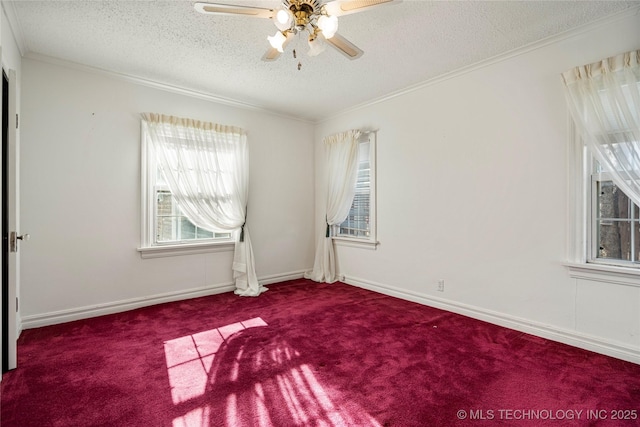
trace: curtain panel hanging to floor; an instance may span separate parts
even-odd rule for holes
[[[640,50],[635,50],[583,66],[576,67],[562,74],[567,102],[574,121],[584,142],[605,170],[610,173],[616,185],[639,206],[640,204]]]
[[[334,283],[337,279],[335,256],[331,235],[332,226],[341,224],[346,219],[354,197],[358,165],[358,141],[361,134],[360,130],[350,130],[345,132],[325,137],[324,142],[327,170],[326,227],[319,238],[316,251],[313,271],[305,274],[306,278],[319,282]]]
[[[246,217],[249,186],[249,156],[246,132],[240,128],[176,117],[149,113],[143,113],[142,124],[151,143],[151,147],[171,192],[181,209],[194,225],[213,232],[231,232],[239,230],[232,266],[237,295],[256,296],[267,289],[259,285],[256,274],[254,258]]]

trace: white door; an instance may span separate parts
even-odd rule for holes
[[[5,352],[0,352],[0,358],[3,354],[7,355],[6,365],[8,369],[15,369],[17,365],[17,340],[18,334],[17,325],[18,305],[17,292],[19,284],[19,245],[23,238],[17,231],[19,231],[19,208],[18,204],[19,184],[18,158],[19,158],[17,139],[18,120],[16,106],[16,74],[14,70],[10,70],[6,73],[8,78],[8,97],[7,144],[6,151],[7,155],[6,163],[3,158],[3,165],[6,165],[7,201],[7,213],[8,237],[9,242],[8,263],[8,288],[6,305],[7,309],[8,344]],[[4,85],[0,85],[0,97],[5,103]]]
[[[18,204],[19,178],[19,153],[17,140],[18,122],[16,99],[16,75],[15,70],[9,70],[8,74],[9,80],[9,107],[8,146],[8,220],[9,230],[19,232],[19,208]],[[9,252],[9,330],[8,369],[15,369],[17,365],[17,344],[18,332],[17,328],[18,302],[19,270],[19,240],[16,240],[15,252]]]

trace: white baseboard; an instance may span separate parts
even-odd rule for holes
[[[265,276],[259,277],[259,282],[263,285],[268,285],[285,281],[299,279],[304,277],[304,273],[310,270],[301,270],[287,273]]]
[[[401,289],[396,287],[353,277],[345,277],[344,282],[348,284],[406,300],[445,310],[494,324],[573,346],[631,362],[640,364],[640,349],[578,332],[560,328],[470,305]]]
[[[235,289],[233,283],[225,283],[155,295],[93,305],[22,317],[19,321],[22,330],[62,323],[126,311],[157,304],[176,301],[229,292]],[[303,277],[304,270],[274,275],[259,278],[259,282],[264,285],[295,279]]]

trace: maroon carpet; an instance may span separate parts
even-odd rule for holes
[[[640,425],[640,366],[549,341],[457,315],[342,284],[328,285],[299,280],[276,285],[258,298],[237,297],[230,293],[155,306],[108,316],[24,331],[18,342],[18,369],[5,374],[1,385],[1,427],[18,426],[482,426],[486,425],[541,426],[589,425],[620,426]]]

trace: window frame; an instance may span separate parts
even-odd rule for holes
[[[369,201],[369,224],[370,228],[368,237],[357,237],[338,234],[340,225],[336,225],[332,227],[332,239],[337,245],[342,246],[355,247],[375,250],[379,243],[377,240],[377,192],[377,131],[363,131],[358,141],[358,144],[365,143],[369,143],[370,190]]]
[[[154,158],[150,153],[151,147],[148,135],[141,120],[140,130],[141,152],[141,209],[140,213],[141,221],[141,244],[138,250],[143,258],[153,258],[216,252],[232,252],[235,248],[236,232],[231,232],[229,238],[201,239],[157,243],[155,236],[157,204],[156,193],[158,189],[166,189],[166,187],[156,185],[158,166]]]

